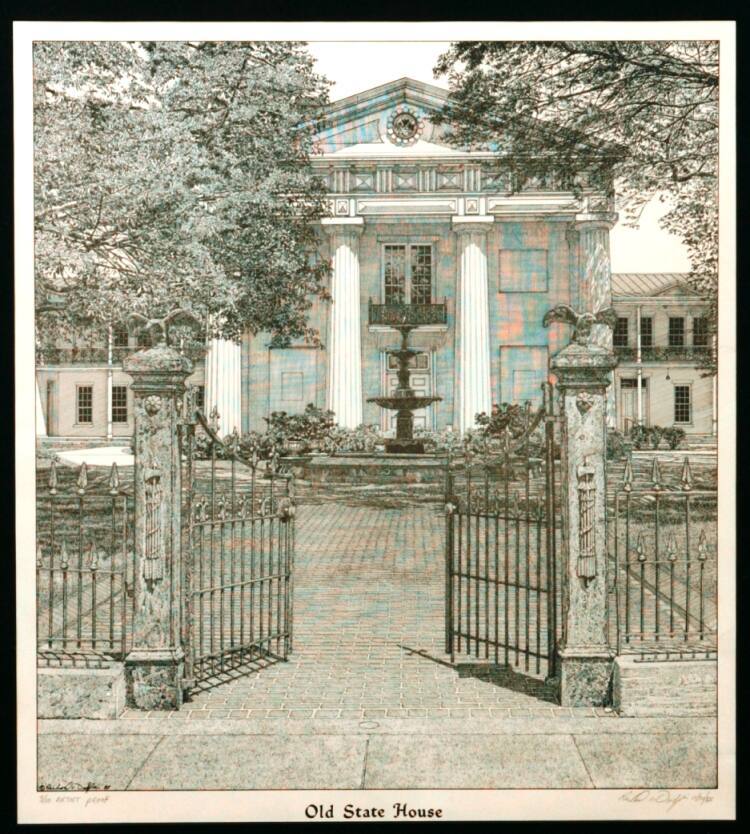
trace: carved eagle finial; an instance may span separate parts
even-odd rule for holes
[[[579,314],[566,304],[559,304],[548,311],[543,318],[543,326],[547,327],[554,322],[568,324],[574,327],[573,341],[579,344],[590,344],[592,327],[596,324],[603,324],[614,330],[617,319],[617,314],[613,307],[601,309],[596,314],[590,313]]]
[[[177,308],[162,318],[150,318],[138,313],[131,313],[126,320],[126,326],[131,333],[144,329],[148,334],[152,346],[169,344],[169,331],[172,326],[188,326],[195,329],[197,333],[201,333],[203,328],[201,321],[191,312],[182,308]]]

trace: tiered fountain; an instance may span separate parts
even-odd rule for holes
[[[397,357],[399,365],[397,373],[398,385],[392,396],[369,397],[367,402],[373,402],[386,409],[396,411],[396,438],[386,440],[385,444],[386,454],[425,454],[423,441],[415,440],[413,434],[414,411],[441,400],[439,396],[418,396],[409,384],[410,374],[408,363],[418,353],[408,347],[409,334],[416,326],[411,324],[396,324],[392,326],[401,333],[401,348],[393,353]]]

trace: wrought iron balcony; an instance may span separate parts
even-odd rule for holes
[[[655,346],[641,347],[641,358],[642,362],[663,361],[698,361],[709,356],[711,348],[707,346]],[[614,346],[614,353],[623,361],[637,361],[637,348],[630,346]]]
[[[36,365],[65,365],[72,364],[105,365],[109,362],[109,349],[105,346],[85,346],[81,347],[56,347],[36,349]],[[130,355],[145,348],[136,346],[128,347],[112,347],[112,363],[119,366],[126,356]],[[194,362],[202,360],[205,354],[206,349],[204,345],[190,345],[180,349],[182,353]]]
[[[419,304],[398,303],[376,304],[370,298],[369,305],[369,324],[387,326],[410,325],[416,326],[431,325],[447,325],[447,304],[445,300],[441,303]]]

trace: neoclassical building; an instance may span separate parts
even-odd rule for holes
[[[549,357],[571,337],[566,327],[542,328],[543,314],[557,302],[579,309],[597,309],[610,303],[609,231],[616,219],[603,192],[585,187],[581,199],[551,183],[533,182],[513,194],[508,173],[493,154],[459,150],[447,143],[444,130],[429,119],[446,102],[446,90],[405,78],[331,104],[326,129],[318,135],[313,165],[329,186],[331,216],[321,222],[321,251],[332,260],[331,302],[316,302],[311,319],[325,343],[322,349],[303,344],[276,350],[262,333],[238,346],[213,342],[207,359],[206,402],[228,416],[227,427],[259,428],[270,411],[296,412],[310,402],[333,409],[340,424],[352,427],[364,422],[389,430],[393,417],[366,400],[389,392],[396,386],[396,364],[390,352],[399,345],[399,335],[390,324],[399,319],[417,324],[410,343],[419,352],[413,361],[411,384],[418,392],[443,398],[416,415],[416,424],[435,429],[451,426],[459,432],[474,424],[475,413],[489,410],[493,402],[539,400]]]
[[[582,194],[564,190],[555,181],[533,181],[516,190],[497,155],[454,148],[445,139],[445,129],[429,119],[446,102],[446,90],[405,78],[330,104],[325,128],[317,137],[313,166],[326,181],[330,194],[330,215],[319,225],[321,256],[331,259],[330,301],[315,300],[310,321],[321,335],[323,347],[301,343],[274,349],[267,334],[247,335],[241,343],[213,340],[189,381],[201,387],[205,409],[219,408],[222,431],[263,429],[265,416],[274,411],[299,412],[309,403],[332,409],[341,425],[376,424],[388,432],[393,418],[367,399],[388,393],[396,386],[396,364],[391,352],[400,344],[394,321],[415,323],[410,342],[416,351],[410,383],[418,392],[442,398],[415,416],[418,427],[463,431],[496,402],[540,401],[549,357],[570,340],[569,327],[542,327],[544,312],[560,302],[579,310],[597,310],[612,303],[608,234],[616,219],[604,190],[582,180]],[[39,366],[39,410],[48,433],[63,436],[126,436],[132,431],[131,392],[119,358],[136,345],[126,334],[116,335],[96,362],[42,360]],[[600,326],[595,337],[611,345],[612,331]]]

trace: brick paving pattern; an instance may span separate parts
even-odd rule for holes
[[[289,661],[276,663],[196,693],[174,717],[205,718],[346,718],[355,719],[439,717],[463,718],[544,715],[603,714],[602,710],[573,711],[555,705],[551,689],[539,678],[475,663],[453,668],[444,652],[444,518],[441,505],[431,504],[399,508],[353,503],[305,504],[298,508],[294,600],[294,649]],[[142,713],[127,711],[125,717],[142,717]]]

